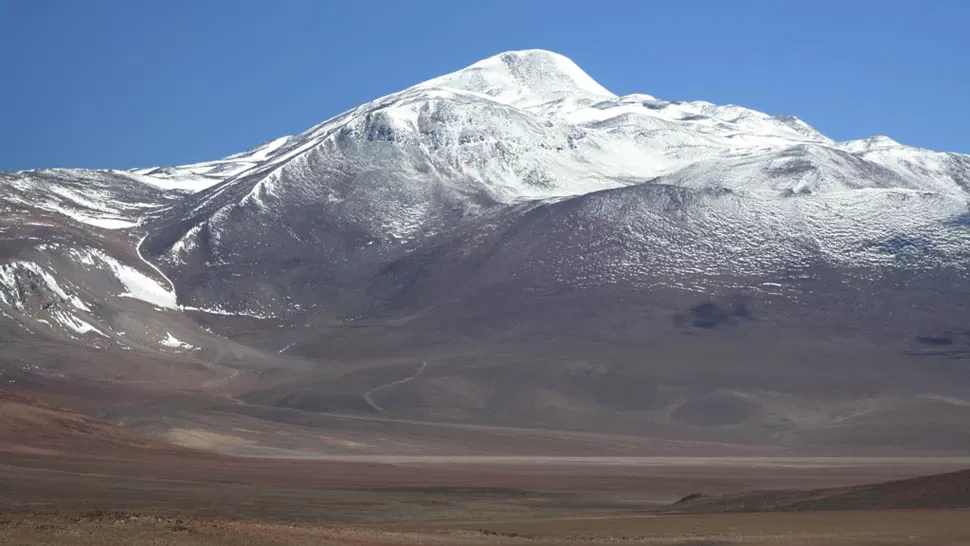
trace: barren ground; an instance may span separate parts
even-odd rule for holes
[[[962,546],[970,542],[970,525],[967,510],[906,510],[902,511],[862,511],[684,516],[585,517],[520,520],[497,520],[440,524],[398,524],[374,526],[336,526],[266,523],[212,519],[163,517],[127,513],[41,514],[6,516],[0,523],[0,544],[96,546],[122,544],[183,545],[345,545],[368,546],[421,545],[549,545],[644,544],[690,546],[768,545],[814,546],[888,546],[893,545]]]
[[[738,457],[490,455],[337,455],[294,458],[241,457],[171,445],[20,393],[5,393],[0,402],[0,544],[104,545],[111,544],[458,544],[674,544],[700,546],[740,544],[953,545],[970,543],[970,512],[943,507],[936,510],[869,510],[767,514],[719,514],[659,515],[659,511],[689,494],[723,495],[732,502],[752,492],[836,488],[956,470],[970,466],[970,459],[957,457],[810,457],[750,456]],[[918,491],[951,491],[946,478],[923,482]],[[708,502],[703,509],[716,512],[718,504]],[[199,437],[200,448],[209,438]]]

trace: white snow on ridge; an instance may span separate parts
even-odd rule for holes
[[[14,193],[8,193],[2,197],[8,202],[41,209],[68,217],[80,223],[103,229],[114,230],[131,228],[138,224],[133,215],[127,217],[122,214],[122,207],[118,206],[109,197],[104,197],[105,203],[93,202],[89,197],[62,187],[54,183],[49,183],[40,190],[34,187],[34,182],[23,183],[23,179],[19,180],[15,179],[12,184],[15,190],[36,192],[43,191],[39,198],[35,196],[28,197]],[[124,212],[129,212],[128,208],[124,206]]]
[[[284,136],[273,140],[263,145],[257,147],[250,151],[229,156],[220,162],[241,161],[245,161],[258,162],[268,159],[270,155],[284,145],[292,137]]]
[[[221,182],[224,178],[206,176],[206,168],[194,169],[192,165],[183,167],[134,169],[125,173],[142,183],[164,190],[175,190],[193,193],[206,189]]]
[[[274,155],[293,137],[285,136],[273,140],[246,152],[238,153],[219,160],[169,167],[158,167],[135,169],[125,172],[143,183],[165,190],[174,190],[195,193],[205,190],[226,180],[244,173],[274,158]]]
[[[838,143],[838,147],[852,153],[863,153],[880,149],[905,147],[903,145],[888,136],[880,135],[876,135],[862,139],[846,141]]]
[[[104,216],[98,217],[91,216],[83,213],[60,206],[51,202],[40,203],[41,207],[71,218],[77,222],[89,225],[103,229],[112,230],[128,229],[136,226],[138,222],[124,219]]]
[[[133,222],[125,220],[109,218],[86,218],[83,222],[103,229],[112,230],[127,229],[136,226],[138,222]]]

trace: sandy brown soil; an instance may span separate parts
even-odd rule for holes
[[[869,546],[898,544],[954,546],[970,542],[970,525],[965,521],[970,512],[965,510],[868,511],[814,512],[783,514],[712,514],[696,516],[646,516],[591,518],[565,518],[529,521],[495,522],[482,526],[474,524],[452,524],[423,527],[396,527],[402,529],[433,532],[440,531],[462,531],[500,537],[497,543],[516,544],[515,538],[524,538],[518,543],[597,544],[655,544],[705,546],[744,544],[797,545],[806,546],[837,545]]]
[[[0,451],[0,511],[43,508],[80,510],[111,509],[185,515],[207,515],[249,519],[324,522],[364,522],[466,519],[481,517],[610,515],[643,513],[696,492],[717,495],[737,495],[748,491],[840,487],[949,470],[966,462],[911,459],[902,461],[800,460],[796,464],[782,459],[772,460],[585,459],[527,458],[508,460],[445,458],[423,462],[410,458],[364,463],[360,462],[240,458],[181,449],[92,454],[61,452]]]
[[[135,450],[152,450],[167,449],[171,447],[159,441],[107,423],[72,410],[47,403],[23,391],[0,388],[0,449],[12,450],[28,448],[42,452],[52,452],[62,449],[72,452],[111,452]]]
[[[970,543],[970,512],[963,510],[905,510],[901,511],[857,511],[780,514],[718,514],[691,516],[588,517],[411,525],[407,524],[372,526],[335,526],[263,523],[210,519],[163,517],[129,513],[39,514],[5,516],[0,522],[0,545],[24,545],[104,546],[118,544],[185,545],[338,545],[373,546],[437,545],[469,546],[508,545],[610,545],[648,544],[674,546],[782,545],[795,546],[963,546]]]

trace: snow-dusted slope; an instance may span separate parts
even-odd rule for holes
[[[24,222],[59,221],[106,230],[119,230],[133,227],[150,211],[171,203],[171,199],[156,188],[145,185],[138,179],[120,171],[98,171],[79,169],[50,169],[12,173],[0,173],[0,209],[7,215],[24,215]]]
[[[144,183],[165,190],[176,190],[191,193],[198,192],[215,185],[229,178],[237,176],[263,163],[277,150],[285,145],[291,137],[281,137],[261,145],[249,151],[232,155],[220,160],[170,167],[158,167],[135,169],[126,172]]]
[[[129,350],[133,347],[164,352],[167,346],[163,343],[170,334],[165,324],[175,324],[180,330],[200,331],[178,314],[175,295],[164,281],[153,277],[145,264],[127,263],[79,239],[24,246],[0,264],[0,314],[18,321],[27,332],[55,339],[71,339],[101,348],[121,348]]]
[[[124,171],[99,171],[79,169],[52,169],[0,174],[0,317],[19,323],[18,332],[50,340],[68,340],[103,349],[141,350],[171,352],[164,344],[170,326],[181,332],[187,329],[199,336],[200,328],[180,313],[170,282],[139,255],[137,247],[144,234],[141,224],[148,216],[175,204],[183,196],[144,184],[142,178]]]

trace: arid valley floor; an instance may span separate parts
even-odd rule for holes
[[[745,544],[837,545],[962,545],[970,542],[970,483],[970,473],[954,471],[970,466],[970,459],[957,457],[858,457],[726,456],[722,457],[632,456],[384,456],[287,459],[231,456],[168,444],[36,399],[25,393],[3,391],[0,437],[0,544],[102,545],[115,544],[323,544],[374,545],[423,544],[665,544],[703,546]],[[947,472],[945,476],[906,479]],[[887,482],[867,488],[856,484]]]

